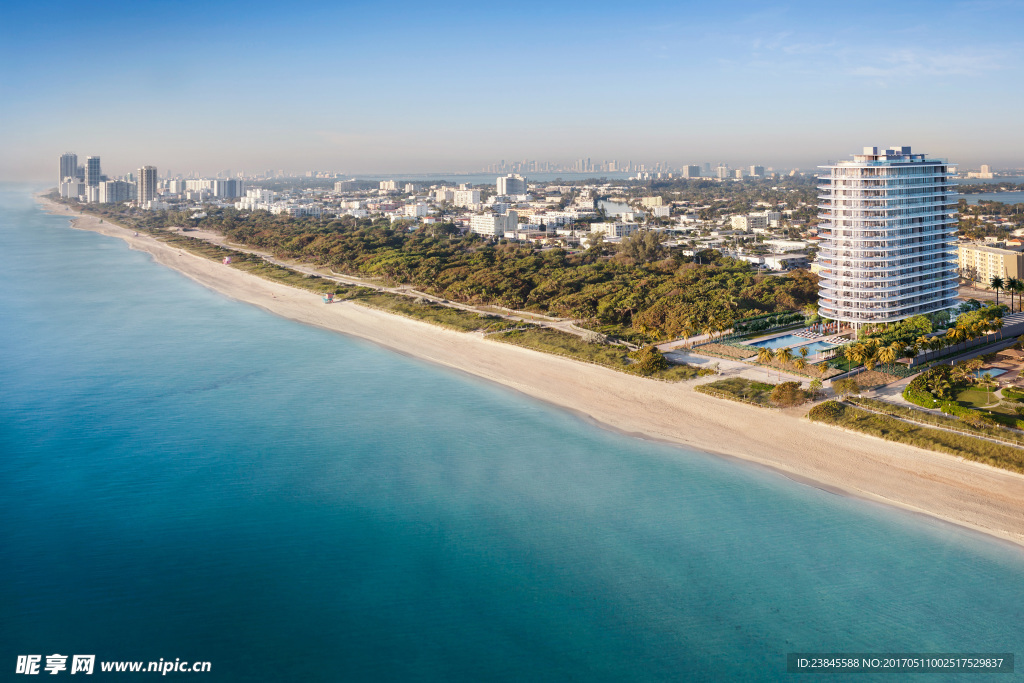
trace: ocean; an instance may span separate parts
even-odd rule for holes
[[[24,185],[2,185],[0,197],[0,665],[13,673],[19,655],[94,654],[101,661],[209,661],[209,673],[170,673],[167,677],[207,681],[538,681],[785,680],[788,652],[1024,652],[1024,550],[929,518],[826,492],[749,464],[605,431],[568,413],[495,385],[381,349],[362,341],[284,320],[206,289],[114,239],[68,228],[68,218],[43,214]],[[136,680],[130,676],[98,673],[98,679]]]

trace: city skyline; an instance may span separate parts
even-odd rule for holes
[[[171,169],[323,169],[351,174],[476,172],[503,159],[534,159],[565,163],[582,157],[680,166],[705,162],[809,169],[860,149],[863,140],[909,145],[967,168],[1024,166],[1023,135],[1015,121],[1024,96],[1005,85],[1020,81],[1022,46],[1014,31],[1024,12],[1020,2],[873,3],[860,15],[805,2],[747,12],[696,5],[527,5],[515,13],[459,4],[446,11],[400,3],[387,16],[367,7],[312,4],[282,12],[270,3],[185,5],[170,13],[139,5],[101,17],[71,3],[52,2],[43,9],[13,8],[0,49],[7,67],[0,76],[1,179],[48,179],[53,167],[41,163],[67,150],[99,150],[112,173],[130,172],[144,162]],[[924,98],[935,103],[926,116],[899,103]],[[495,56],[509,57],[516,70],[497,70]]]

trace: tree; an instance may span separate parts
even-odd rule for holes
[[[858,394],[860,393],[860,388],[858,383],[854,378],[850,378],[832,382],[833,389],[837,395],[844,399],[851,395]]]
[[[1013,310],[1013,300],[1014,294],[1020,295],[1024,293],[1024,281],[1015,277],[1007,278],[1005,289],[1010,292],[1011,301],[1010,306],[1011,313]],[[1018,295],[1018,307],[1021,307],[1021,300]]]
[[[767,347],[760,347],[757,354],[758,362],[766,366],[766,373],[770,379],[770,371],[767,369],[770,365],[774,357],[773,351]]]
[[[993,276],[990,280],[989,284],[996,293],[996,303],[998,306],[999,298],[999,292],[1004,288],[1005,282],[1002,277],[998,276]]]
[[[668,367],[668,362],[657,347],[650,345],[639,350],[629,354],[634,361],[634,366],[639,373],[645,375],[650,375],[655,373]]]
[[[781,383],[775,386],[770,395],[770,400],[777,405],[784,407],[788,407],[803,404],[808,398],[808,394],[801,389],[801,383],[796,381],[790,381]]]
[[[806,359],[809,355],[809,351],[807,347],[803,346],[799,348],[799,354],[800,354],[802,358]]]
[[[881,348],[878,352],[878,360],[883,364],[887,365],[893,363],[904,354],[905,346],[896,341],[891,344]]]
[[[662,233],[646,230],[635,232],[632,236],[624,238],[620,246],[620,252],[632,258],[639,263],[646,263],[661,259],[664,255],[664,249],[661,244],[662,240]]]
[[[783,366],[787,365],[792,361],[793,357],[789,347],[782,347],[775,350],[775,357],[782,367]],[[781,368],[779,376],[781,380]]]
[[[823,381],[819,378],[814,378],[809,385],[809,389],[813,396],[818,396],[822,392],[823,386]]]

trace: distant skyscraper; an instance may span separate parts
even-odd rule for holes
[[[87,186],[94,187],[98,187],[100,180],[101,173],[100,156],[90,156],[86,158],[85,171],[85,182]]]
[[[749,176],[763,177],[765,174],[765,167],[758,165],[751,165],[749,168]]]
[[[859,327],[869,323],[888,323],[953,307],[957,290],[957,242],[956,193],[950,179],[948,161],[911,153],[911,147],[898,147],[880,151],[877,147],[868,147],[852,160],[821,167],[827,171],[819,176],[821,183],[819,236],[823,237],[818,260],[820,264],[820,316]]]
[[[683,167],[683,177],[688,179],[691,178],[696,178],[701,176],[701,170],[700,166],[696,165],[688,165]]]
[[[58,183],[63,182],[67,178],[75,178],[77,173],[77,155],[74,153],[65,153],[60,157],[59,168],[59,174]]]
[[[153,166],[144,166],[138,170],[138,192],[137,197],[140,205],[157,198],[157,169]]]

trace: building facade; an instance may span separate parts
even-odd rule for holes
[[[136,185],[133,183],[115,180],[111,181],[100,181],[98,200],[99,203],[117,203],[129,201],[135,199]]]
[[[869,146],[853,159],[822,167],[826,171],[819,175],[819,235],[821,239],[820,314],[827,319],[843,322],[857,328],[865,324],[894,322],[914,316],[952,308],[957,290],[956,253],[957,245],[956,196],[947,161],[911,153],[910,147],[897,147],[884,150]]]
[[[508,174],[506,177],[497,177],[496,188],[496,194],[501,195],[521,195],[527,193],[527,180],[519,174]]]
[[[469,229],[473,232],[482,235],[494,237],[503,237],[507,231],[515,231],[518,226],[518,216],[516,211],[510,211],[504,215],[487,214],[481,215],[475,215],[471,217]]]
[[[143,204],[156,198],[157,196],[157,169],[153,166],[144,166],[138,170],[138,175],[137,198],[139,203]]]
[[[1013,278],[1024,279],[1024,252],[993,245],[988,245],[976,243],[959,244],[958,253],[958,267],[960,276],[977,284],[988,288],[993,277],[1000,277],[1004,279]]]
[[[58,182],[62,183],[69,178],[76,178],[78,165],[77,162],[77,154],[73,153],[65,153],[60,157],[59,166],[59,175]]]
[[[92,187],[98,187],[101,177],[101,171],[100,156],[91,156],[86,158],[85,171],[85,185]]]

